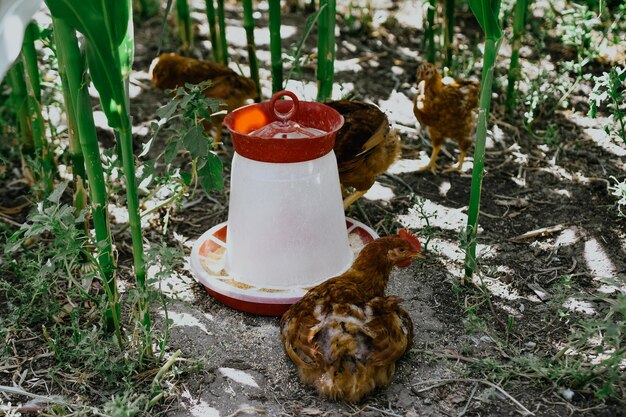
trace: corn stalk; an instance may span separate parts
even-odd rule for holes
[[[191,19],[190,14],[190,9],[187,0],[176,0],[177,15],[177,24],[182,45],[183,52],[189,53],[193,48],[194,41],[193,40],[193,28]]]
[[[93,83],[99,93],[103,111],[107,117],[109,125],[117,131],[120,139],[122,164],[126,182],[127,201],[132,242],[135,275],[139,291],[138,310],[139,321],[143,331],[142,349],[141,356],[145,355],[152,356],[151,323],[148,308],[144,254],[136,182],[131,125],[127,102],[127,98],[124,80],[130,72],[133,58],[134,48],[132,36],[132,17],[130,0],[111,2],[105,0],[76,2],[71,0],[47,0],[46,2],[53,16],[64,20],[85,36],[86,54]]]
[[[455,0],[445,0],[445,22],[444,47],[446,55],[446,65],[449,69],[452,65],[453,47],[454,35],[455,13]]]
[[[272,92],[275,93],[283,89],[283,72],[282,51],[280,30],[281,26],[281,11],[280,0],[269,0],[270,51],[271,55],[272,88]]]
[[[261,91],[259,79],[259,68],[256,53],[254,34],[254,24],[252,0],[243,0],[243,25],[246,32],[248,57],[249,57],[250,73],[252,80],[255,82],[257,94],[256,102],[261,102]]]
[[[63,96],[68,124],[69,149],[72,165],[73,181],[78,191],[79,184],[84,185],[86,179],[85,162],[80,143],[78,128],[79,119],[77,118],[75,110],[78,90],[71,88],[68,79],[68,72],[72,72],[74,68],[79,68],[82,64],[74,31],[63,22],[53,18],[53,25],[56,44],[57,56],[59,64],[59,75],[61,79]],[[74,205],[78,212],[84,208],[77,198],[75,200]],[[81,118],[86,116],[82,114]],[[74,57],[75,54],[78,58]]]
[[[20,150],[24,175],[30,182],[35,182],[35,174],[32,169],[31,165],[26,163],[26,158],[29,157],[33,158],[35,153],[32,125],[32,121],[29,114],[27,88],[24,76],[24,66],[22,60],[18,59],[8,72],[8,83],[11,88],[11,96],[17,119],[21,138],[21,143]]]
[[[41,95],[38,66],[34,42],[37,31],[36,26],[29,25],[25,33],[21,54],[9,73],[9,83],[12,89],[12,95],[15,105],[22,138],[22,157],[29,156],[35,159],[36,167],[33,171],[27,161],[23,159],[24,172],[31,182],[40,184],[45,194],[53,192],[54,163],[53,154],[50,150],[45,135],[45,126],[42,114],[40,101]]]
[[[478,119],[474,155],[474,159],[468,216],[468,222],[466,230],[466,236],[465,277],[470,280],[476,268],[476,243],[482,184],[484,173],[484,157],[488,118],[490,107],[495,64],[502,38],[502,33],[498,19],[500,0],[469,0],[470,7],[485,34],[485,41],[481,87],[480,94]]]
[[[428,0],[427,5],[427,26],[424,35],[427,50],[426,57],[427,61],[431,63],[435,62],[436,55],[435,36],[435,20],[437,5],[437,0]]]
[[[219,30],[220,50],[220,55],[222,65],[228,65],[228,55],[226,33],[225,13],[224,6],[224,0],[217,0],[217,15]]]
[[[34,97],[41,105],[41,92],[40,77],[37,60],[37,55],[34,43],[39,34],[39,28],[35,22],[30,22],[27,27],[24,36],[22,52],[24,61],[30,84],[32,88]]]
[[[205,0],[207,18],[209,29],[211,45],[211,50],[214,62],[221,62],[221,54],[220,50],[221,48],[216,27],[216,18],[214,2],[213,0]]]
[[[334,81],[335,36],[336,4],[336,0],[320,0],[319,6],[321,11],[318,23],[318,60],[317,71],[318,89],[317,100],[322,102],[328,100],[332,95],[332,89]]]
[[[519,61],[519,50],[521,46],[521,42],[526,20],[526,16],[529,4],[531,0],[517,0],[515,7],[511,57],[507,80],[506,107],[507,114],[511,116],[515,107],[516,98],[515,93],[515,85],[520,74]]]
[[[119,296],[117,288],[107,207],[108,196],[105,183],[91,101],[88,91],[89,82],[87,76],[85,58],[79,49],[75,32],[64,20],[53,17],[53,26],[57,47],[57,54],[59,62],[59,71],[63,83],[65,104],[68,114],[72,114],[75,120],[74,124],[76,129],[72,136],[79,141],[79,145],[86,160],[86,174],[89,181],[89,190],[92,215],[98,251],[97,258],[107,296],[107,309],[105,313],[105,319],[109,328],[115,331],[120,347],[122,343],[120,323],[121,319]],[[76,173],[78,161],[72,158]]]

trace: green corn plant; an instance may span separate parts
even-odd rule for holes
[[[217,18],[219,29],[220,53],[221,63],[228,66],[228,53],[227,49],[226,28],[225,17],[224,4],[224,0],[217,0]]]
[[[465,278],[471,278],[476,268],[476,242],[482,183],[484,172],[484,159],[488,117],[491,101],[492,86],[496,59],[502,39],[502,33],[498,19],[500,0],[469,0],[470,7],[485,34],[485,44],[483,56],[483,65],[479,104],[478,122],[477,126],[474,155],[474,159],[466,235],[467,250],[465,255]]]
[[[62,89],[68,127],[69,149],[74,184],[78,189],[79,183],[82,185],[86,179],[85,162],[80,143],[78,129],[78,120],[75,111],[75,101],[76,93],[70,87],[67,75],[67,62],[73,60],[66,57],[68,53],[65,50],[58,52],[66,47],[64,42],[69,42],[70,37],[63,33],[59,37],[59,34],[63,29],[56,28],[60,25],[67,26],[62,22],[59,23],[58,19],[53,19],[53,23],[55,39],[58,44],[56,48],[56,53],[59,64],[59,75],[61,79]],[[78,215],[82,208],[77,207],[80,203],[76,199],[75,206]],[[72,65],[79,65],[72,61]]]
[[[39,28],[35,22],[31,22],[27,27],[24,36],[23,47],[22,52],[28,75],[30,84],[32,87],[34,98],[41,104],[41,93],[40,76],[37,61],[37,55],[34,42],[38,38],[39,32]]]
[[[272,92],[275,93],[283,89],[283,70],[282,53],[280,29],[281,27],[281,17],[280,0],[269,0],[269,15],[270,37],[271,68],[272,76]]]
[[[427,51],[426,56],[427,61],[434,64],[436,57],[435,32],[435,20],[437,4],[437,0],[428,0],[427,21],[427,26],[424,35],[424,40],[426,44]]]
[[[34,157],[35,149],[32,127],[32,122],[29,114],[27,89],[24,77],[24,66],[21,60],[20,59],[8,70],[8,83],[11,88],[11,97],[17,118],[21,139],[21,144],[20,148],[24,175],[32,183],[34,183],[34,173],[31,166],[24,161],[26,157]]]
[[[9,83],[12,90],[12,94],[22,138],[22,157],[31,157],[36,161],[34,170],[27,161],[23,159],[24,174],[31,183],[38,183],[46,195],[53,191],[54,165],[53,154],[50,150],[45,135],[45,125],[41,111],[40,100],[36,97],[41,95],[39,84],[39,74],[34,45],[34,28],[26,30],[21,55],[9,72]],[[31,78],[36,78],[35,83],[31,82]]]
[[[151,323],[148,308],[144,254],[136,182],[131,125],[124,79],[130,72],[133,58],[134,48],[132,34],[132,17],[130,0],[121,0],[116,2],[94,1],[75,2],[70,0],[46,0],[47,5],[54,17],[63,19],[85,36],[86,54],[93,83],[99,93],[103,111],[107,117],[109,125],[119,133],[122,164],[126,182],[127,201],[133,250],[134,270],[138,288],[141,295],[138,304],[138,316],[143,332],[142,349],[141,356],[152,356]]]
[[[254,24],[252,0],[243,0],[243,25],[246,32],[248,57],[249,57],[250,73],[252,80],[255,82],[257,94],[256,102],[260,102],[262,99],[259,78],[259,68],[256,53],[254,34]]]
[[[121,347],[122,343],[120,325],[121,317],[119,299],[115,274],[115,266],[112,254],[112,244],[107,207],[108,196],[106,188],[99,147],[88,88],[89,83],[87,78],[85,56],[80,52],[75,32],[64,20],[53,17],[53,28],[56,41],[60,75],[63,83],[65,103],[69,115],[74,115],[76,130],[72,136],[78,139],[86,164],[86,175],[89,181],[89,191],[91,207],[91,215],[95,229],[96,245],[98,252],[97,261],[107,295],[107,308],[105,315],[108,327],[114,330]],[[72,161],[75,172],[79,163],[73,156]]]
[[[511,116],[515,107],[516,96],[515,95],[515,85],[520,74],[519,61],[519,53],[526,20],[526,16],[530,0],[517,0],[515,7],[511,57],[507,79],[506,108],[507,114]]]
[[[53,154],[50,150],[50,146],[46,137],[45,124],[41,110],[41,95],[40,76],[34,42],[38,37],[39,29],[35,23],[31,22],[26,28],[22,49],[22,58],[25,70],[25,77],[28,95],[28,104],[30,115],[32,122],[33,136],[36,154],[41,166],[40,170],[41,182],[45,193],[48,194],[52,192],[54,187],[53,181],[55,172],[55,164]]]
[[[445,0],[445,26],[444,43],[444,47],[446,55],[446,65],[449,69],[452,65],[453,47],[454,34],[455,14],[455,0]]]
[[[211,50],[214,62],[220,62],[221,60],[220,56],[221,56],[220,48],[221,48],[216,27],[216,18],[214,2],[213,0],[206,0],[206,10],[207,18],[209,29],[211,45]]]
[[[321,12],[318,23],[318,56],[317,71],[318,89],[317,100],[322,102],[327,100],[331,97],[334,78],[335,37],[336,4],[336,0],[320,0],[319,8],[325,7]]]
[[[185,53],[189,53],[192,50],[194,41],[193,40],[193,28],[191,19],[190,14],[190,9],[187,0],[176,0],[177,15],[177,23],[180,37],[182,45],[182,49]]]

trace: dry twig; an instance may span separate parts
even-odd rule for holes
[[[460,379],[449,379],[429,380],[423,381],[419,384],[428,384],[426,383],[435,384],[430,386],[416,391],[418,393],[426,391],[432,389],[445,384],[457,382],[468,382],[481,383],[489,386],[497,390],[506,397],[518,407],[521,409],[524,414],[522,415],[536,415],[529,410],[502,388],[499,386],[489,381],[480,379],[468,378],[462,378]]]

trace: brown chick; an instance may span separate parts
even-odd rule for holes
[[[281,339],[288,355],[297,366],[301,381],[305,384],[314,386],[321,394],[333,399],[357,402],[376,388],[388,384],[395,371],[395,362],[412,346],[413,330],[411,318],[399,305],[401,300],[397,297],[384,295],[393,265],[404,267],[411,265],[412,259],[420,257],[421,246],[417,238],[402,228],[397,235],[380,238],[365,246],[348,271],[313,288],[299,301],[291,306],[283,316],[280,323]]]
[[[458,144],[460,149],[459,160],[457,166],[448,168],[443,172],[460,171],[467,152],[472,143],[471,136],[474,129],[476,120],[474,111],[477,107],[478,102],[479,84],[472,81],[458,80],[444,83],[434,64],[424,63],[417,69],[418,93],[414,102],[414,113],[422,128],[426,128],[432,143],[433,148],[429,163],[418,171],[430,170],[434,172],[437,166],[436,159],[446,138],[454,139]]]
[[[395,130],[390,129],[387,116],[375,105],[356,101],[341,100],[324,103],[343,115],[345,120],[344,125],[337,134],[334,149],[337,160],[341,185],[345,191],[348,187],[353,187],[357,190],[344,198],[344,210],[366,193],[373,185],[377,176],[385,172],[400,156],[400,139]]]
[[[231,69],[221,64],[185,57],[172,53],[162,54],[153,61],[150,68],[152,83],[157,89],[172,89],[183,86],[187,83],[194,84],[210,80],[212,84],[204,92],[206,96],[222,101],[228,112],[244,105],[248,99],[255,99],[257,95],[256,84],[250,79],[239,75]],[[220,143],[221,139],[223,115],[213,116],[211,122],[216,128],[216,135],[215,142]]]

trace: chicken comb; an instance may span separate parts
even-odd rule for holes
[[[413,249],[417,251],[421,251],[421,244],[417,237],[412,232],[407,229],[399,229],[398,232],[398,236],[402,239],[408,241]]]

